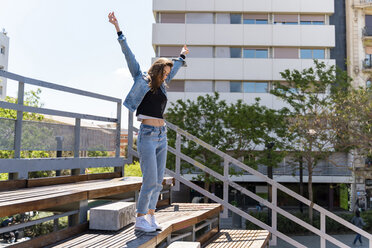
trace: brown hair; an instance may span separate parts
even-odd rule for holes
[[[164,69],[167,65],[168,66],[171,68],[173,67],[173,63],[170,59],[164,58],[158,58],[151,66],[149,70],[148,71],[149,84],[148,84],[152,91],[154,92],[159,88],[163,81],[162,80],[164,76]]]

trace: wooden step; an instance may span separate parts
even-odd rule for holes
[[[259,248],[268,247],[270,235],[269,231],[263,230],[241,230],[227,229],[223,229],[216,235],[212,239],[208,241],[206,246],[203,247],[208,248],[225,248],[223,247],[236,248],[240,247],[243,248]]]
[[[47,186],[19,189],[0,192],[0,217],[8,216],[20,213],[37,210],[50,209],[66,204],[86,200],[102,198],[124,193],[129,192],[139,191],[141,187],[142,181],[142,177],[126,177],[124,178],[105,179],[85,181],[73,183]],[[173,184],[174,178],[166,177],[162,184],[169,185]]]
[[[118,231],[99,231],[89,230],[79,235],[48,246],[57,248],[66,247],[72,248],[75,247],[97,247],[101,248],[108,247],[112,248],[119,247],[138,248],[155,247],[161,244],[166,244],[175,234],[179,235],[186,234],[196,226],[203,223],[209,219],[218,218],[223,206],[219,204],[198,204],[176,203],[157,211],[155,215],[159,224],[163,227],[162,231],[151,233],[146,233],[134,230],[134,223]],[[199,234],[201,237],[195,236],[196,241],[198,241],[213,230],[209,229],[205,233]],[[192,235],[186,236],[186,240],[195,241],[195,240],[191,240]]]

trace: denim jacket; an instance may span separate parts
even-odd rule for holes
[[[134,83],[123,104],[126,107],[133,113],[138,107],[146,94],[150,89],[148,85],[149,82],[147,76],[148,75],[146,72],[142,72],[138,63],[134,55],[130,49],[127,43],[126,38],[122,33],[118,39],[121,46],[122,52],[124,53],[128,66],[130,72],[134,80]],[[173,59],[174,63],[171,71],[165,81],[168,84],[176,74],[181,67],[186,65],[185,61],[182,57],[176,58],[178,59]],[[167,97],[166,89],[164,85],[165,84],[161,84],[160,88]]]

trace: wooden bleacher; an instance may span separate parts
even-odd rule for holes
[[[218,218],[219,214],[222,209],[221,204],[198,204],[178,203],[171,206],[163,208],[156,212],[156,216],[159,223],[163,226],[163,230],[153,233],[148,234],[134,230],[134,225],[132,224],[116,232],[100,231],[94,231],[90,230],[69,239],[57,243],[48,247],[62,248],[63,247],[103,247],[113,247],[111,248],[121,247],[136,248],[155,247],[163,244],[166,245],[167,238],[174,236],[188,234],[193,225],[203,224],[207,220],[213,218]],[[217,226],[195,237],[197,241],[204,242],[219,231]],[[179,207],[179,211],[175,211],[175,206]],[[184,236],[190,239],[192,234]]]
[[[23,188],[1,191],[0,192],[0,217],[8,216],[29,211],[52,209],[56,211],[60,209],[65,209],[65,206],[72,203],[91,199],[112,198],[116,195],[138,191],[140,190],[142,178],[138,177],[128,177],[124,178],[115,178],[80,181],[62,184],[55,184],[56,181],[59,182],[60,178],[53,179],[53,178],[33,180],[21,180],[23,181],[29,181],[21,184],[27,184],[30,188]],[[169,185],[173,184],[173,179],[169,177],[164,179],[163,184]],[[169,198],[165,201],[160,201],[158,205],[169,205]],[[41,185],[45,185],[50,184],[47,186],[38,186]],[[119,195],[116,199],[120,199]]]
[[[20,248],[39,247],[143,247],[166,247],[174,241],[199,241],[203,247],[267,247],[269,236],[268,231],[252,230],[219,230],[219,223],[220,213],[223,207],[219,204],[209,204],[171,203],[171,198],[162,198],[158,203],[156,215],[158,221],[163,227],[162,231],[148,234],[134,230],[134,224],[129,225],[116,232],[89,230],[89,222],[79,220],[79,214],[75,214],[72,225],[67,228],[23,242],[15,243],[12,247]],[[141,185],[141,178],[135,177],[120,178],[118,172],[109,174],[68,176],[68,177],[34,179],[9,181],[0,183],[0,217],[36,210],[56,212],[65,212],[78,209],[81,213],[89,208],[79,208],[79,203],[97,199],[114,200],[128,199],[134,202]],[[166,177],[163,182],[164,190],[169,190],[174,183],[174,178]]]
[[[220,232],[208,242],[205,248],[223,248],[227,247],[232,248],[244,247],[257,248],[268,247],[269,241],[270,236],[268,231],[264,230],[235,230],[223,229],[225,230],[220,230]]]

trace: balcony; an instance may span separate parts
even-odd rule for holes
[[[324,47],[335,47],[335,29],[333,25],[278,25],[268,24],[264,25],[256,24],[193,24],[157,23],[153,25],[153,38],[152,43],[155,45],[181,45],[185,44],[192,45],[200,45],[235,46],[243,45],[246,46],[291,46]]]
[[[356,8],[360,8],[366,10],[372,10],[372,0],[359,0],[359,2],[355,3],[354,6]]]
[[[367,26],[363,28],[362,31],[363,45],[366,47],[371,47],[372,45],[372,28],[371,26]]]
[[[297,1],[289,0],[283,0],[279,1],[275,0],[263,0],[259,1],[255,0],[232,0],[228,1],[224,0],[205,0],[201,1],[195,0],[153,0],[153,11],[159,12],[165,11],[170,12],[235,12],[239,11],[248,12],[254,10],[258,12],[293,13],[298,13],[302,12],[309,13],[334,13],[334,0],[295,0]]]
[[[223,80],[227,81],[236,80],[248,80],[273,81],[282,80],[280,73],[288,69],[294,70],[293,69],[301,70],[314,66],[313,59],[278,59],[266,58],[268,59],[250,58],[187,58],[188,67],[181,68],[175,77],[175,79],[182,80]],[[328,66],[335,65],[335,60],[329,59],[319,60],[325,62]]]
[[[363,60],[362,63],[363,67],[363,71],[368,72],[372,72],[372,63],[371,59],[367,58]]]

